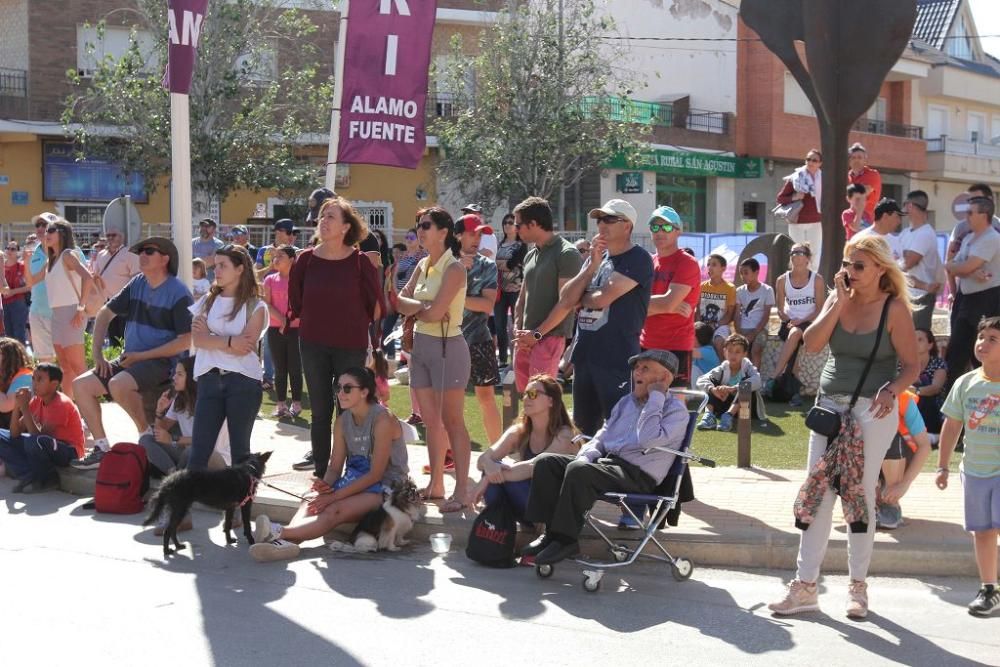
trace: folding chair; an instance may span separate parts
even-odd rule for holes
[[[675,579],[682,581],[690,578],[694,566],[690,559],[672,556],[657,538],[655,534],[669,512],[677,506],[684,473],[689,461],[695,461],[709,467],[715,467],[716,463],[709,459],[700,457],[689,451],[697,419],[698,412],[689,412],[689,420],[683,441],[678,450],[662,447],[647,448],[644,453],[654,450],[671,452],[677,455],[665,480],[652,494],[632,494],[612,492],[605,493],[601,501],[615,504],[634,518],[641,525],[642,533],[640,541],[633,549],[624,544],[616,544],[607,537],[589,511],[585,517],[587,523],[607,545],[613,561],[599,562],[582,559],[575,560],[584,566],[582,585],[587,592],[597,592],[606,569],[629,566],[641,557],[669,564]],[[649,519],[645,521],[634,513],[628,503],[648,504],[651,510]],[[537,565],[536,574],[541,578],[551,577],[554,572],[554,565]],[[644,548],[651,542],[663,555],[643,553]],[[667,479],[672,482],[667,489]]]

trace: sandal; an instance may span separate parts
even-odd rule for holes
[[[443,513],[452,513],[464,511],[470,507],[452,496],[441,505],[440,510]]]

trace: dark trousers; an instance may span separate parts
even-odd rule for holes
[[[28,320],[29,307],[25,299],[21,298],[3,304],[3,315],[4,335],[15,339],[24,344],[26,343],[26,328]]]
[[[56,467],[65,467],[77,457],[76,449],[65,442],[59,441],[50,436],[25,434],[13,439],[8,430],[0,430],[0,458],[5,464],[11,476],[30,482],[44,482],[57,475]]]
[[[501,366],[507,365],[510,342],[508,334],[509,313],[513,313],[519,293],[517,292],[505,292],[501,291],[498,300],[494,306],[494,318],[499,356],[499,362]]]
[[[983,318],[997,315],[1000,311],[1000,286],[977,293],[956,295],[951,318],[951,334],[946,354],[947,374],[946,391],[950,389],[956,379],[968,371],[969,364],[976,368],[980,365],[973,353],[979,321]]]
[[[300,339],[300,348],[307,389],[309,394],[312,413],[310,432],[312,451],[314,459],[316,476],[322,478],[325,474],[330,458],[332,423],[336,398],[332,387],[340,374],[352,367],[364,367],[367,354],[367,349],[349,349],[326,346]]]
[[[725,399],[720,399],[713,394],[707,394],[708,401],[707,406],[711,408],[713,413],[718,417],[728,411],[737,397],[737,393],[732,393]]]
[[[929,293],[912,301],[914,324],[916,328],[921,328],[931,330],[937,295]]]
[[[381,332],[383,341],[392,333],[398,321],[400,316],[398,312],[393,312],[382,319],[382,330]],[[391,358],[395,356],[397,340],[392,340],[383,344],[383,349],[387,358]]]
[[[658,483],[637,466],[616,457],[611,458],[612,463],[592,463],[568,455],[545,453],[534,459],[535,463],[525,519],[533,523],[545,523],[548,537],[562,541],[572,541],[577,539],[584,524],[584,515],[605,492],[648,494],[654,491]]]
[[[277,401],[286,402],[289,381],[291,386],[291,396],[293,402],[301,401],[303,381],[298,328],[289,328],[282,334],[278,327],[270,327],[267,332],[268,343],[274,367],[274,383]]]
[[[519,480],[499,484],[491,483],[487,486],[484,496],[484,502],[487,507],[494,505],[502,500],[507,502],[514,515],[516,520],[523,522],[531,486],[531,480]]]
[[[229,433],[232,464],[237,465],[249,456],[252,430],[261,405],[263,391],[261,382],[239,373],[229,372],[223,373],[214,369],[198,377],[198,390],[194,416],[191,452],[188,468],[199,470],[206,469],[220,432],[225,422]]]
[[[630,391],[630,372],[627,363],[613,369],[587,362],[575,363],[572,389],[574,405],[573,410],[574,422],[582,434],[592,436],[597,432],[608,417],[617,402]]]

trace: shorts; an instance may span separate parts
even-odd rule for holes
[[[127,373],[132,377],[141,393],[163,389],[170,381],[174,364],[173,359],[161,358],[140,361],[126,368],[122,367],[117,360],[110,363],[112,373],[107,379],[95,374],[105,387],[107,397],[110,398],[109,385],[110,379],[120,373]]]
[[[51,329],[51,317],[39,315],[31,311],[29,318],[32,351],[36,360],[54,359],[55,355],[52,338]]]
[[[713,338],[721,338],[724,340],[731,335],[732,331],[729,325],[720,325],[714,330]]]
[[[891,461],[904,459],[908,460],[913,456],[914,452],[898,432],[894,437],[884,457],[884,460]]]
[[[791,328],[790,322],[782,321],[778,331],[778,335],[781,341],[787,341],[788,336]],[[812,323],[812,321],[804,321],[797,327],[804,332]]]
[[[530,348],[516,347],[514,357],[515,378],[517,390],[523,392],[532,376],[540,374],[545,374],[554,378],[558,377],[559,364],[566,345],[566,339],[555,335],[544,337]]]
[[[420,333],[415,333],[409,366],[410,386],[415,389],[432,388],[438,392],[453,389],[465,389],[469,380],[471,367],[470,352],[464,337],[460,335],[442,339],[438,337]]]
[[[986,477],[975,477],[962,473],[961,478],[964,489],[965,528],[968,531],[986,531],[1000,528],[1000,476]]]
[[[496,349],[491,340],[480,343],[469,344],[469,350],[471,365],[470,381],[473,386],[478,387],[494,386],[499,383],[499,369],[496,356]]]
[[[87,320],[86,316],[80,317],[80,326],[74,326],[72,322],[77,314],[77,306],[71,305],[67,306],[60,306],[52,308],[51,327],[51,338],[53,346],[66,347],[84,344],[84,328]]]

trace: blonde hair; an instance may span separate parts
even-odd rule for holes
[[[889,294],[904,304],[908,309],[912,310],[906,276],[899,267],[894,259],[888,243],[880,237],[872,234],[867,234],[862,236],[855,236],[847,243],[844,249],[844,258],[848,257],[853,251],[863,251],[871,257],[875,265],[882,268],[884,272],[879,281],[879,289],[883,292]]]

